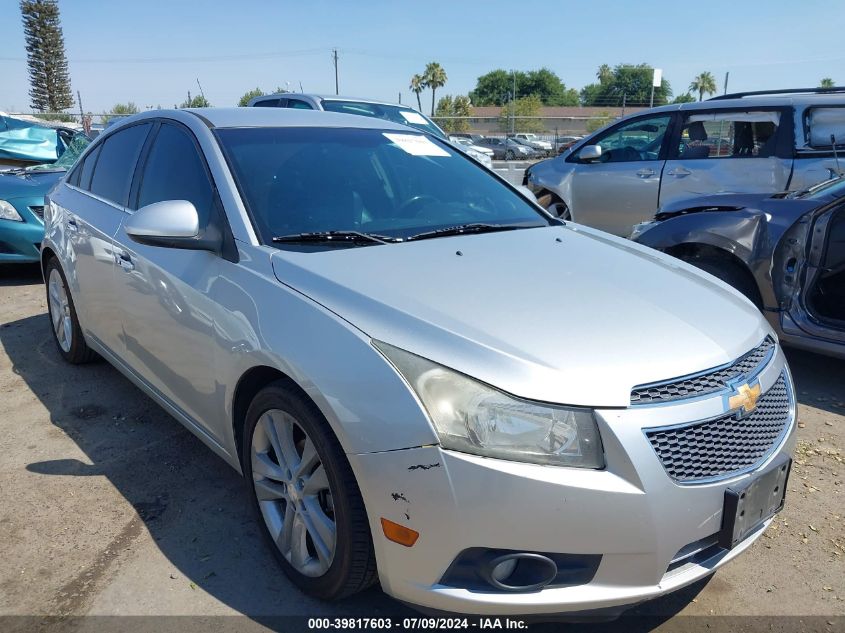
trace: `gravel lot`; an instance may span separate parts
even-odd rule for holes
[[[36,268],[0,269],[0,392],[3,404],[0,429],[0,615],[73,616],[91,614],[124,615],[130,614],[191,615],[246,614],[253,618],[282,614],[372,617],[412,613],[376,588],[339,604],[329,605],[310,600],[295,591],[272,562],[250,513],[239,476],[105,362],[77,368],[63,364],[50,337],[43,286]],[[789,350],[799,396],[799,442],[785,510],[753,549],[707,581],[639,608],[636,613],[659,617],[658,630],[671,630],[688,615],[781,616],[826,616],[815,620],[820,630],[842,630],[845,612],[845,469],[843,458],[845,419],[845,362]],[[33,628],[32,620],[0,620],[0,629]],[[50,620],[52,626],[70,621]]]

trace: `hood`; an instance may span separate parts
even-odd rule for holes
[[[0,199],[8,200],[18,198],[36,196],[44,196],[63,176],[65,172],[61,171],[29,171],[17,174],[0,172]]]
[[[570,225],[316,252],[275,251],[270,259],[277,279],[318,302],[370,336],[429,359],[521,397],[541,401],[584,406],[628,406],[632,386],[685,375],[730,362],[759,343],[770,330],[752,304],[724,284],[678,260],[594,230]]]

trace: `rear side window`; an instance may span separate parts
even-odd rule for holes
[[[697,159],[713,159],[737,157],[772,157],[776,154],[780,113],[776,111],[765,111],[759,112],[748,111],[744,112],[728,112],[692,114],[685,118],[679,145],[679,156],[680,160]]]
[[[204,163],[190,135],[177,126],[166,124],[161,126],[154,140],[143,170],[138,195],[138,207],[167,200],[186,200],[194,204],[198,213],[201,225],[205,224],[210,214],[214,193]]]
[[[121,130],[108,137],[101,146],[100,157],[97,162],[91,182],[90,191],[103,198],[114,202],[120,205],[126,205],[136,163],[152,124],[147,123],[129,127]]]
[[[808,109],[806,115],[807,144],[814,149],[830,149],[835,142],[837,148],[845,147],[845,107],[816,107]]]
[[[256,102],[253,107],[280,107],[280,99],[268,99]]]
[[[86,157],[84,161],[76,170],[74,176],[78,179],[72,182],[72,183],[87,191],[90,187],[91,177],[99,155],[102,145],[102,143],[92,150]]]
[[[313,108],[307,103],[301,100],[297,99],[288,99],[287,107],[295,109],[303,109],[312,110]]]

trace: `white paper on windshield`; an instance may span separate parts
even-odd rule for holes
[[[410,111],[404,111],[400,110],[399,112],[401,115],[408,123],[420,125],[428,125],[428,121],[420,114],[416,112]]]
[[[406,152],[412,155],[419,156],[431,156],[450,157],[449,153],[426,137],[421,135],[394,133],[383,133],[386,138]]]

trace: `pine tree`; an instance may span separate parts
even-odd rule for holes
[[[57,0],[21,0],[20,5],[25,34],[29,76],[31,87],[29,92],[32,107],[39,112],[59,112],[72,107],[74,103],[71,87]]]

